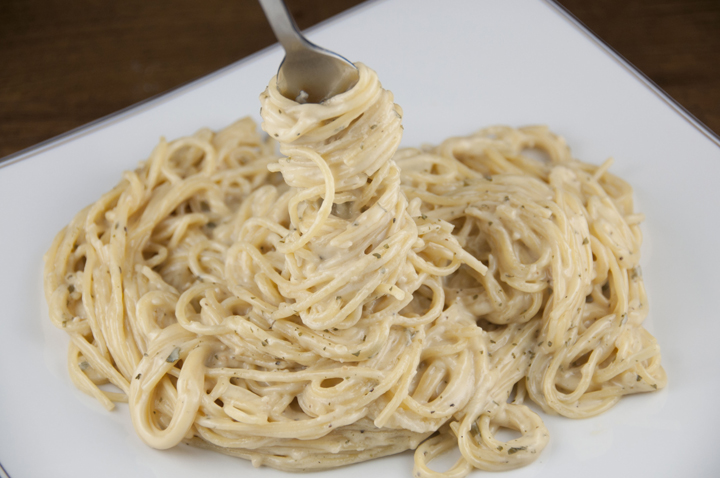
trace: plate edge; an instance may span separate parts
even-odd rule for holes
[[[673,109],[696,129],[717,146],[720,147],[720,135],[712,130],[658,85],[648,76],[589,28],[577,17],[565,7],[556,0],[541,0],[545,3],[552,7],[576,28],[596,43],[607,53],[611,56],[624,68],[632,74],[642,83]]]
[[[10,476],[3,466],[1,462],[0,464],[0,478],[10,478]]]

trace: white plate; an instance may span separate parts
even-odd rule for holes
[[[526,468],[501,475],[506,478],[564,476],[720,476],[716,429],[720,422],[720,408],[713,403],[720,390],[720,324],[715,301],[720,293],[720,256],[717,252],[720,162],[720,148],[618,59],[549,4],[538,0],[433,1],[390,0],[369,3],[310,32],[311,40],[372,67],[405,111],[405,146],[439,142],[447,136],[465,134],[486,125],[544,123],[566,138],[578,158],[598,164],[611,154],[617,160],[612,170],[635,186],[637,208],[647,215],[642,264],[652,310],[646,325],[658,337],[669,378],[667,390],[629,398],[598,418],[580,420],[546,417],[552,440],[537,462]],[[171,139],[207,126],[217,129],[248,113],[258,119],[258,97],[283,57],[279,48],[272,48],[188,86],[32,150],[0,169],[0,462],[11,477],[100,477],[289,476],[269,469],[256,470],[247,462],[182,445],[168,452],[145,447],[133,432],[125,405],[110,413],[72,386],[66,370],[66,338],[50,325],[41,286],[42,256],[56,233],[81,209],[117,183],[122,172],[148,156],[161,134]],[[412,456],[408,453],[343,469],[343,476],[411,476]]]

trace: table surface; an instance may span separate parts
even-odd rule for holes
[[[0,3],[0,95],[0,158],[18,151],[193,80],[234,62],[272,44],[275,40],[256,1],[196,0],[129,0],[107,3],[94,0],[6,0]],[[565,8],[714,132],[720,134],[720,1],[713,0],[558,0]],[[301,30],[307,28],[362,3],[358,0],[286,0]]]

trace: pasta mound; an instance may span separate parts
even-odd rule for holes
[[[598,167],[575,160],[563,140],[543,127],[493,127],[431,147],[397,150],[402,134],[402,111],[371,70],[360,64],[358,85],[321,104],[299,104],[280,95],[273,80],[261,96],[264,140],[251,119],[243,119],[215,134],[207,129],[169,143],[162,140],[150,157],[97,202],[83,210],[57,236],[46,256],[45,287],[52,322],[70,335],[69,368],[73,383],[108,407],[127,400],[136,432],[149,446],[165,449],[184,441],[283,470],[304,471],[334,467],[415,449],[415,477],[445,476],[427,466],[433,458],[457,445],[462,456],[446,476],[462,476],[474,469],[503,470],[526,465],[538,457],[550,436],[538,415],[522,403],[528,397],[546,412],[574,418],[593,416],[611,408],[623,395],[656,390],[667,384],[656,341],[642,326],[648,306],[639,265],[642,215],[633,212],[631,186],[607,172],[610,161]],[[499,428],[515,429],[521,436],[505,442],[496,437]],[[114,393],[98,387],[109,382],[120,390]]]

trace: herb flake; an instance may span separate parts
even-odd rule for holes
[[[178,361],[179,357],[180,349],[181,351],[180,347],[175,347],[167,358],[165,362],[172,363]]]

